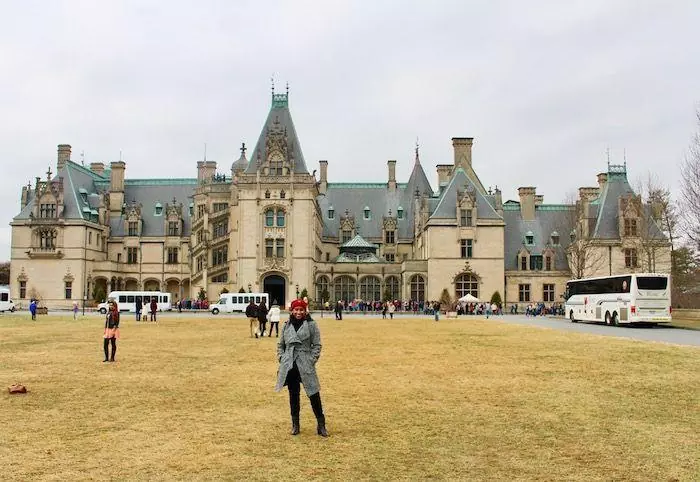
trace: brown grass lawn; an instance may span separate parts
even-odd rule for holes
[[[140,324],[124,319],[116,364],[102,364],[101,318],[93,316],[77,320],[51,315],[32,322],[26,317],[1,315],[0,320],[0,383],[22,382],[31,392],[24,396],[2,395],[0,418],[0,478],[20,480],[137,479],[264,479],[375,480],[401,479],[524,480],[699,480],[700,472],[700,349],[544,330],[472,318],[435,323],[429,319],[319,320],[324,346],[318,368],[331,438],[318,438],[308,399],[302,394],[302,434],[290,437],[287,393],[273,393],[276,372],[275,339],[249,339],[247,319],[203,316],[189,319],[164,316],[158,324]]]
[[[700,319],[681,318],[674,315],[671,325],[677,327],[696,330],[700,330]]]

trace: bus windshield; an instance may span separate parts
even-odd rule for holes
[[[666,277],[641,277],[637,277],[637,288],[640,290],[664,290],[667,288],[668,280]]]

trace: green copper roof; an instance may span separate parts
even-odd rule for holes
[[[188,185],[197,186],[197,179],[193,178],[172,178],[170,179],[127,179],[124,181],[126,186],[163,186]],[[96,180],[95,183],[101,187],[108,186],[111,180],[107,179],[105,180]]]

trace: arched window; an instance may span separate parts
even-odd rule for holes
[[[329,288],[329,279],[325,276],[321,276],[317,279],[316,288],[317,288],[316,295],[316,300],[323,302],[328,301],[330,295]]]
[[[352,277],[348,276],[341,276],[336,278],[334,284],[334,296],[336,301],[345,301],[349,302],[354,300],[356,296],[356,282]]]
[[[268,227],[272,227],[274,224],[274,216],[275,214],[273,209],[269,209],[265,211],[265,226]]]
[[[421,302],[425,301],[425,278],[421,275],[415,275],[410,278],[410,299],[413,301]]]
[[[399,285],[399,281],[397,277],[393,276],[388,276],[385,281],[385,295],[391,300],[396,300],[400,299]]]
[[[285,225],[285,213],[282,209],[278,209],[277,212],[276,219],[277,217],[277,224],[275,224],[279,227],[284,227]]]
[[[380,279],[374,276],[367,276],[362,278],[360,282],[360,299],[371,302],[374,301],[381,301],[381,284]]]
[[[455,280],[455,286],[457,298],[460,298],[468,294],[470,294],[475,297],[479,298],[478,289],[478,279],[474,276],[470,274],[463,274],[458,276]]]

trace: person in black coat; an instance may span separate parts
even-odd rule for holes
[[[336,303],[335,310],[335,319],[338,320],[342,320],[342,317],[343,305],[341,301],[339,301]]]
[[[258,335],[257,331],[259,323],[257,317],[257,307],[255,304],[254,299],[252,296],[248,305],[246,308],[245,313],[249,320],[250,326],[251,337],[255,336],[257,339]]]
[[[257,308],[257,316],[259,324],[259,331],[261,339],[264,335],[266,330],[267,316],[269,310],[266,306],[264,298],[260,304]]]

